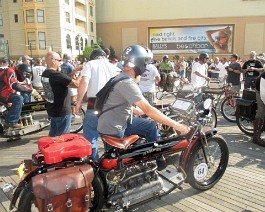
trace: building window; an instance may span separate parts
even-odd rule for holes
[[[3,26],[3,18],[1,13],[0,16],[0,26]]]
[[[34,23],[34,10],[26,10],[26,22],[29,23]]]
[[[34,0],[25,0],[25,2],[32,2]]]
[[[66,41],[67,49],[71,49],[71,38],[69,34],[67,34],[66,37]]]
[[[36,2],[43,2],[43,0],[36,0]]]
[[[94,41],[92,39],[91,42],[91,48],[94,44]]]
[[[90,16],[93,16],[93,8],[94,7],[90,6]]]
[[[37,22],[40,23],[44,23],[44,10],[39,10],[38,8],[37,13]]]
[[[88,39],[86,37],[85,42],[85,47],[88,46]]]
[[[93,22],[90,22],[90,31],[93,32],[94,31],[93,28]]]
[[[17,0],[13,0],[13,3],[17,3]]]
[[[14,19],[15,23],[18,23],[18,14],[14,14]]]
[[[39,45],[39,49],[44,50],[46,49],[46,43],[45,32],[40,32],[38,33]]]
[[[65,0],[65,4],[68,4],[69,6],[69,0]]]
[[[29,32],[27,33],[28,41],[28,49],[31,50],[35,50],[36,48],[36,47],[35,32]]]
[[[2,7],[2,0],[0,0],[0,7]]]
[[[70,13],[68,12],[66,12],[66,22],[69,23],[70,23]]]
[[[81,35],[76,36],[75,42],[76,40],[76,50],[79,50],[79,44],[80,40],[79,42],[80,36]]]
[[[80,39],[80,46],[82,47],[80,47],[83,52],[84,46],[84,44],[82,36]]]

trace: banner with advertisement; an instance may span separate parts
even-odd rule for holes
[[[149,30],[149,47],[153,53],[169,54],[182,53],[199,53],[203,52],[207,53],[224,54],[231,54],[233,51],[233,47],[234,31],[235,25],[215,25],[213,26],[200,26],[178,27],[156,27],[158,28],[150,27]]]

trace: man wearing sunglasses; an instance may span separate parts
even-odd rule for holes
[[[62,134],[69,133],[71,124],[71,117],[72,113],[71,108],[71,98],[68,94],[68,87],[78,87],[79,85],[78,81],[65,74],[60,72],[59,70],[61,59],[60,55],[57,53],[52,51],[47,53],[45,58],[47,65],[47,69],[43,72],[41,80],[44,88],[45,96],[47,103],[47,112],[49,116],[51,121],[51,125],[50,129],[49,136],[53,137],[58,136]]]

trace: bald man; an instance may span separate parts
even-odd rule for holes
[[[51,51],[46,54],[45,60],[47,65],[47,69],[43,73],[41,79],[43,87],[45,92],[45,96],[47,103],[47,112],[49,116],[51,121],[51,125],[50,129],[49,136],[53,137],[58,136],[62,134],[69,133],[71,124],[71,98],[68,94],[68,87],[78,87],[79,85],[78,81],[68,76],[63,73],[59,72],[60,63],[62,59],[58,53]]]

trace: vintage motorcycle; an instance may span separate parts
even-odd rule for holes
[[[170,107],[176,113],[184,113],[186,118],[184,121],[189,123],[194,126],[188,136],[183,136],[176,133],[169,136],[161,134],[159,141],[147,143],[142,138],[137,135],[133,135],[123,138],[116,138],[109,136],[102,136],[102,140],[113,147],[111,150],[105,151],[98,162],[93,161],[86,155],[91,155],[91,147],[89,142],[85,142],[87,149],[80,145],[76,145],[76,140],[70,148],[63,148],[69,141],[59,138],[55,141],[48,137],[39,139],[39,145],[40,151],[36,154],[34,154],[31,160],[25,160],[19,168],[21,177],[22,173],[24,177],[20,182],[15,191],[10,206],[10,211],[17,206],[18,211],[33,211],[36,206],[40,209],[40,199],[45,197],[50,199],[57,198],[53,195],[63,195],[58,191],[60,182],[66,175],[62,176],[58,173],[65,171],[71,167],[82,167],[86,164],[86,169],[92,170],[88,176],[85,185],[89,184],[87,191],[86,200],[92,202],[86,205],[92,211],[101,211],[102,209],[111,208],[117,211],[121,211],[131,209],[149,201],[159,198],[168,194],[176,189],[182,190],[181,184],[185,182],[190,184],[194,188],[202,191],[210,189],[220,180],[226,169],[228,163],[229,155],[228,147],[225,140],[217,135],[217,129],[210,128],[202,131],[200,123],[198,120],[199,114],[195,111],[195,105],[193,101],[182,99],[177,99]],[[62,185],[61,188],[67,188],[65,191],[68,199],[67,203],[61,202],[59,207],[73,207],[73,202],[69,200],[69,185]],[[40,188],[35,185],[36,178],[43,180],[44,178],[48,180],[57,179],[51,188],[48,181]],[[45,209],[55,209],[55,205],[49,204],[45,205]],[[209,102],[205,102],[203,106],[208,107]],[[51,151],[45,151],[47,146],[51,148]],[[60,211],[67,211],[65,208]],[[55,149],[59,150],[55,153]],[[59,176],[55,176],[57,172]],[[70,134],[67,136],[74,136]]]
[[[46,101],[44,100],[37,100],[29,103],[24,103],[22,109],[21,115],[18,123],[19,123],[23,124],[23,128],[19,129],[16,129],[8,127],[9,128],[4,127],[5,119],[6,114],[8,110],[8,106],[7,108],[6,105],[0,103],[0,137],[6,138],[8,142],[9,141],[19,140],[22,136],[40,131],[44,129],[49,126],[50,126],[50,122],[47,115],[46,108]],[[83,109],[82,108],[82,113],[80,117],[78,119],[74,117],[72,118],[71,129],[70,133],[77,133],[82,130],[83,124],[84,113],[85,113]]]

